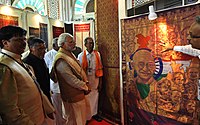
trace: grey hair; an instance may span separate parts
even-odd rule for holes
[[[200,15],[199,15],[197,16],[196,17],[196,23],[200,24]]]
[[[58,46],[61,47],[64,42],[68,42],[66,40],[66,37],[72,37],[73,39],[73,36],[71,34],[67,33],[63,33],[59,36],[58,41]]]

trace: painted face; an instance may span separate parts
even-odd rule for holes
[[[170,102],[168,102],[164,104],[165,109],[172,109],[173,107],[172,103]]]
[[[195,22],[196,23],[193,23],[189,30],[189,35],[190,33],[188,40],[189,38],[189,43],[191,44],[193,48],[200,49],[200,24],[199,24]]]
[[[188,112],[191,113],[193,113],[195,110],[195,105],[196,105],[195,101],[189,101],[186,107]]]
[[[26,47],[26,37],[24,36],[22,37],[13,37],[9,40],[7,40],[3,41],[4,47],[6,49],[14,53],[21,55],[24,51]]]
[[[178,74],[177,72],[174,76],[174,81],[175,85],[179,85],[177,86],[184,84],[185,81],[184,76],[183,74],[178,72]]]
[[[189,69],[188,72],[188,78],[191,80],[198,80],[199,76],[199,72],[198,68],[193,68],[193,67]]]
[[[87,43],[85,45],[89,53],[90,52],[91,53],[92,52],[94,47],[94,43],[92,38],[88,38],[90,39],[87,39]]]
[[[145,50],[141,50],[139,51],[135,54],[133,59],[134,63],[134,68],[137,73],[139,80],[144,83],[148,82],[148,81],[152,76],[153,78],[153,75],[155,71],[156,67],[155,64],[154,59],[149,51]]]
[[[164,92],[162,93],[169,91],[170,90],[171,82],[169,80],[165,79],[161,82],[163,83],[159,83],[161,84],[160,87],[161,92]]]
[[[73,37],[69,36],[67,36],[66,39],[67,42],[64,42],[64,44],[63,48],[69,51],[73,51],[75,47],[76,43],[73,39]]]
[[[45,51],[46,50],[45,43],[38,43],[31,48],[31,53],[41,59],[45,58],[44,57]]]
[[[178,103],[182,102],[181,101],[181,92],[177,91],[172,91],[172,101]]]

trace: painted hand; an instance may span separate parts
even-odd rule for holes
[[[163,51],[162,49],[161,53],[166,52],[170,50],[173,50],[174,45],[172,43],[163,41],[160,41],[159,46],[160,44],[163,48]]]

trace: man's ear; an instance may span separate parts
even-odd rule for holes
[[[35,49],[33,46],[31,47],[29,47],[30,52],[33,52]]]
[[[135,64],[133,60],[132,60],[130,64],[133,70],[134,68],[135,70]]]
[[[61,47],[66,43],[64,42],[62,42],[61,45]]]
[[[3,47],[4,45],[6,47],[8,45],[9,41],[7,40],[2,40]]]

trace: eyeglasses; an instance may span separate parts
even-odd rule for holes
[[[190,38],[200,38],[200,36],[198,36],[192,35],[191,31],[190,34],[189,32]]]
[[[139,62],[138,64],[138,68],[141,69],[143,69],[145,67],[149,69],[152,69],[155,65],[155,63],[153,62],[146,62],[148,63],[143,62]]]

